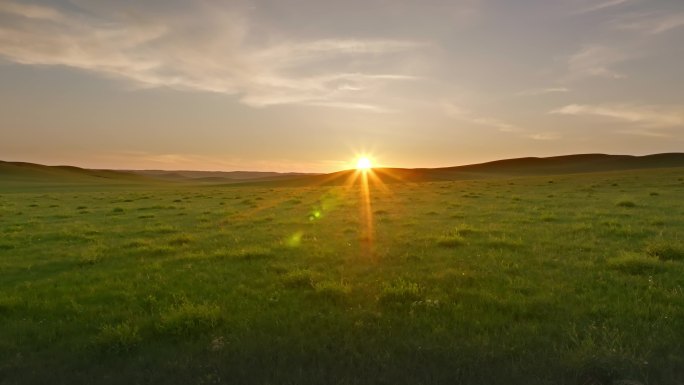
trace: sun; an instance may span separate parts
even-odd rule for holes
[[[369,158],[367,157],[360,157],[357,161],[357,162],[356,166],[357,170],[365,171],[371,168],[372,168],[371,162]]]

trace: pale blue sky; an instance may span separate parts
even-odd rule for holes
[[[595,152],[641,154],[684,150],[684,0],[479,0],[445,1],[366,0],[336,1],[304,0],[276,1],[112,1],[94,0],[20,1],[0,0],[0,159],[92,167],[232,170],[331,171],[351,166],[356,153],[370,153],[380,165],[408,167],[446,166],[513,157]]]

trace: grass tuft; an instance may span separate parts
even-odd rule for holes
[[[620,207],[631,208],[636,207],[636,203],[632,202],[634,201],[626,200],[621,200],[616,203],[616,206]]]
[[[486,243],[488,246],[500,249],[516,249],[520,248],[524,245],[522,240],[511,239],[504,236],[499,237],[491,237]]]
[[[173,247],[161,245],[157,245],[159,246],[151,246],[147,248],[142,249],[141,251],[145,254],[152,256],[158,256],[170,254],[174,253],[176,251]]]
[[[243,248],[234,252],[234,256],[239,258],[246,259],[254,259],[269,258],[275,255],[270,248],[259,246],[252,246],[250,247]]]
[[[147,247],[153,244],[151,241],[146,239],[135,239],[130,241],[123,245],[124,248],[138,248]]]
[[[437,241],[437,245],[448,248],[453,248],[461,246],[465,244],[465,239],[457,234],[447,234],[440,237]]]
[[[196,304],[185,301],[179,305],[173,307],[162,313],[159,321],[158,328],[162,333],[178,336],[184,336],[198,334],[212,329],[217,325],[220,318],[220,308],[216,305],[206,303]]]
[[[291,288],[306,288],[310,289],[315,288],[316,283],[314,278],[314,274],[308,270],[298,269],[289,272],[283,276],[282,281],[285,286]]]
[[[472,227],[468,225],[463,224],[458,226],[454,229],[455,233],[459,235],[464,237],[472,235],[477,233],[478,231]]]
[[[83,267],[86,266],[91,266],[96,264],[100,262],[102,259],[100,255],[86,255],[81,257],[78,261],[78,265]]]
[[[192,242],[194,239],[193,237],[187,234],[178,234],[171,238],[168,243],[171,245],[176,246],[183,246],[188,244]]]
[[[660,271],[663,269],[663,265],[658,262],[660,261],[641,255],[628,253],[621,256],[608,259],[607,264],[609,268],[625,273],[635,275],[646,275],[655,273]]]
[[[463,246],[466,242],[465,237],[476,233],[478,231],[473,228],[467,225],[459,225],[448,231],[443,235],[437,239],[437,244],[440,246],[449,248]]]
[[[127,322],[123,322],[115,325],[106,325],[101,328],[99,333],[95,338],[95,343],[103,349],[110,352],[117,353],[124,353],[130,351],[141,342],[141,339],[138,327]]]
[[[149,226],[145,228],[145,232],[156,234],[170,234],[178,232],[178,230],[176,227],[168,225],[164,225],[160,224],[161,225],[153,226]]]
[[[8,297],[4,296],[6,297],[0,297],[0,315],[3,315],[8,314],[14,310],[14,309],[18,308],[20,304],[20,300],[16,297]]]
[[[680,261],[684,260],[684,249],[675,245],[674,245],[660,241],[652,243],[646,246],[645,251],[648,256],[656,258],[662,261]]]
[[[385,284],[382,289],[379,299],[379,303],[384,305],[401,304],[406,304],[421,300],[422,298],[422,288],[416,283],[401,279],[400,279],[394,282]]]
[[[314,290],[318,297],[326,299],[332,302],[338,302],[342,300],[351,292],[351,288],[346,284],[338,282],[332,281],[324,281],[313,284]]]
[[[226,258],[229,259],[243,259],[247,260],[271,258],[275,255],[272,249],[261,246],[256,245],[252,246],[247,246],[239,249],[221,248],[214,251],[211,255],[213,258],[222,259]]]
[[[447,232],[439,238],[438,237],[437,244],[440,246],[450,248],[458,247],[464,245],[466,242],[464,236],[472,234],[476,231],[468,226],[460,226],[462,227],[457,227]]]

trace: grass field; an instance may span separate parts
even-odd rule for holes
[[[387,184],[383,188],[371,186],[369,208],[360,187],[195,186],[186,184],[76,185],[69,187],[23,187],[19,182],[0,188],[0,384],[521,384],[613,384],[626,379],[646,384],[684,384],[684,168],[668,169],[482,180]]]

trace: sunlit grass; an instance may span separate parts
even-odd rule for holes
[[[362,383],[575,384],[591,375],[610,374],[612,382],[627,380],[672,385],[684,377],[684,297],[682,293],[684,270],[684,210],[681,169],[584,175],[511,179],[374,185],[371,169],[364,188],[359,171],[355,185],[294,188],[272,186],[136,187],[76,188],[71,191],[14,191],[0,193],[0,382],[28,384],[53,383],[328,383],[353,384]]]

